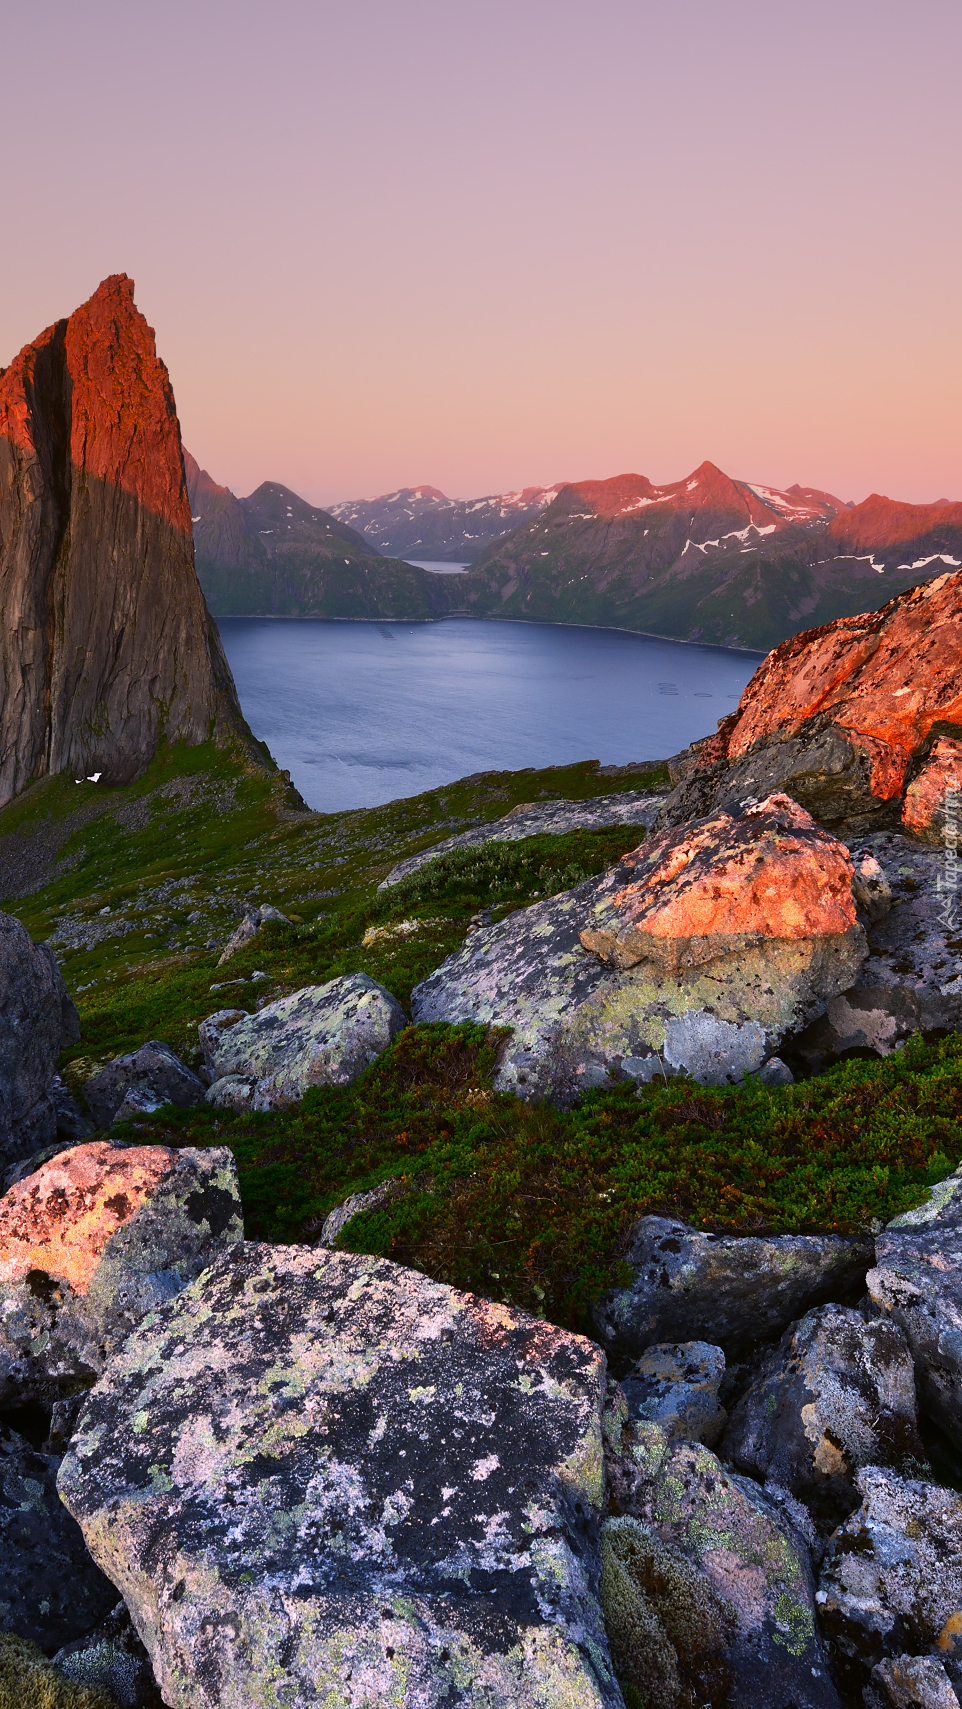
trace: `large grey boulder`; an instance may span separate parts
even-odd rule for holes
[[[726,1084],[764,1067],[784,1037],[823,1013],[829,1001],[851,985],[868,951],[853,892],[854,867],[847,849],[786,798],[778,796],[647,840],[605,874],[473,933],[461,948],[411,993],[414,1021],[482,1022],[514,1029],[502,1056],[494,1082],[499,1088],[567,1103],[587,1086],[605,1083],[610,1073],[643,1080],[684,1071],[706,1085]]]
[[[625,1258],[634,1276],[628,1286],[608,1292],[593,1309],[596,1332],[603,1343],[619,1352],[636,1355],[656,1342],[700,1339],[719,1345],[728,1355],[781,1332],[810,1307],[833,1299],[856,1300],[864,1291],[864,1278],[875,1252],[870,1238],[817,1235],[746,1236],[705,1233],[673,1219],[646,1215],[631,1230]]]
[[[102,1140],[61,1152],[10,1189],[0,1201],[0,1406],[37,1402],[48,1405],[92,1382],[115,1347],[153,1307],[177,1293],[215,1257],[244,1236],[235,1160],[227,1148],[173,1150],[162,1146],[115,1146]]]
[[[962,1171],[957,1171],[932,1192],[926,1205],[893,1221],[876,1238],[876,1264],[866,1277],[868,1292],[875,1308],[900,1328],[908,1343],[914,1360],[920,1405],[951,1438],[957,1448],[962,1448]]]
[[[44,944],[35,944],[18,920],[0,912],[0,1165],[8,1166],[56,1139],[57,1119],[52,1090],[60,1050],[80,1039],[79,1017],[52,951]]]
[[[603,1481],[601,1418],[605,1358],[593,1344],[526,1315],[456,1291],[383,1260],[302,1248],[250,1244],[220,1259],[175,1301],[159,1309],[115,1355],[84,1408],[58,1480],[61,1497],[126,1600],[170,1709],[244,1709],[261,1702],[363,1709],[387,1703],[414,1709],[622,1709],[597,1600]]]
[[[35,1451],[16,1433],[0,1423],[0,1631],[12,1631],[49,1653],[84,1633],[103,1619],[116,1602],[114,1586],[89,1556],[79,1527],[59,1500],[56,1487],[57,1459]]]
[[[722,1432],[727,1414],[719,1399],[719,1391],[725,1375],[726,1361],[721,1348],[701,1341],[652,1345],[635,1363],[621,1384],[631,1417],[659,1424],[669,1436],[713,1445]]]
[[[175,1054],[165,1043],[153,1039],[134,1052],[116,1058],[85,1083],[83,1094],[99,1128],[155,1111],[167,1103],[186,1108],[203,1103],[207,1087]]]
[[[299,1101],[310,1086],[348,1084],[382,1053],[408,1021],[392,993],[362,972],[303,989],[269,1004],[252,1016],[236,1010],[217,1012],[200,1025],[199,1036],[207,1065],[214,1078],[206,1097],[211,1105],[239,1110],[279,1110]]]
[[[752,1480],[730,1472],[706,1446],[673,1440],[656,1424],[628,1420],[621,1400],[606,1415],[613,1506],[620,1516],[605,1525],[602,1597],[615,1663],[644,1701],[664,1709],[683,1709],[692,1703],[717,1703],[747,1709],[783,1709],[786,1704],[804,1705],[806,1709],[839,1709],[815,1615],[814,1589],[807,1546]]]
[[[821,1571],[817,1596],[823,1629],[836,1645],[842,1669],[855,1686],[865,1682],[871,1669],[885,1658],[926,1650],[938,1654],[957,1683],[962,1661],[962,1495],[929,1482],[903,1479],[879,1468],[865,1467],[856,1475],[863,1502],[830,1539]]]
[[[916,1399],[912,1359],[907,1344],[894,1324],[879,1319],[867,1322],[857,1311],[832,1304],[814,1309],[791,1327],[768,1359],[759,1378],[738,1401],[718,1451],[741,1472],[786,1488],[804,1503],[822,1531],[830,1531],[861,1502],[854,1475],[862,1465],[890,1466],[903,1475],[923,1475],[929,1470],[917,1432]]]

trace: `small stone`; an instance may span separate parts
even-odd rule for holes
[[[341,1232],[354,1217],[364,1212],[378,1208],[394,1195],[398,1184],[389,1180],[368,1191],[352,1195],[328,1214],[323,1225],[318,1245],[323,1248],[334,1248]]]
[[[765,1061],[759,1071],[759,1078],[762,1084],[770,1088],[775,1088],[794,1084],[794,1076],[791,1070],[783,1060],[777,1056],[772,1056]]]
[[[222,965],[240,950],[248,946],[260,932],[262,926],[270,922],[291,923],[288,917],[271,905],[264,905],[255,910],[248,912],[225,946],[218,962],[218,966]]]
[[[669,1437],[700,1441],[711,1446],[721,1434],[727,1415],[719,1400],[719,1390],[725,1374],[725,1357],[722,1349],[704,1341],[654,1345],[642,1355],[622,1382],[630,1416],[662,1425]]]

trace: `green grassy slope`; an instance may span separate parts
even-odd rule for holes
[[[772,1092],[755,1085],[709,1093],[682,1080],[637,1096],[630,1083],[591,1093],[568,1115],[490,1089],[499,1036],[479,1027],[410,1027],[353,1087],[311,1091],[299,1110],[240,1118],[206,1109],[145,1119],[125,1130],[128,1139],[231,1145],[239,1161],[249,1235],[272,1240],[314,1240],[324,1215],[347,1194],[391,1178],[400,1191],[384,1208],[352,1223],[345,1239],[354,1249],[381,1252],[452,1282],[584,1328],[589,1297],[618,1276],[626,1230],[642,1210],[677,1212],[699,1226],[751,1229],[863,1228],[912,1203],[962,1157],[962,1040],[915,1044],[884,1061],[844,1063],[818,1080]],[[326,816],[300,810],[284,776],[257,769],[243,751],[208,748],[164,752],[138,784],[114,791],[57,778],[37,785],[0,814],[0,880],[6,902],[38,940],[51,936],[81,1013],[83,1040],[64,1057],[63,1073],[76,1088],[105,1060],[157,1037],[196,1063],[198,1021],[226,1004],[240,1007],[362,968],[407,1002],[412,985],[459,945],[482,907],[494,918],[606,867],[639,838],[631,827],[455,851],[379,896],[375,886],[395,862],[472,823],[495,819],[517,804],[665,784],[664,771],[582,765],[508,773],[486,773],[380,808]],[[247,906],[266,902],[280,906],[293,923],[267,928],[248,949],[218,969],[219,948]]]

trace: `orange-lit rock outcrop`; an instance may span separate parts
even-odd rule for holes
[[[179,425],[167,370],[156,354],[153,332],[133,303],[133,281],[118,274],[104,281],[86,304],[39,335],[0,375],[0,590],[5,618],[0,657],[0,806],[36,777],[64,772],[120,783],[135,779],[150,761],[162,736],[199,744],[217,727],[241,723],[232,678],[196,577]]]

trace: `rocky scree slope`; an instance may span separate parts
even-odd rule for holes
[[[265,482],[246,498],[237,498],[228,488],[217,485],[189,454],[185,456],[198,575],[209,605],[215,616],[254,615],[343,618],[433,617],[443,614],[446,605],[437,585],[440,579],[394,558],[386,558],[355,529],[276,482]]]
[[[802,627],[868,609],[921,579],[962,564],[962,505],[945,503],[914,507],[874,496],[853,508],[829,495],[796,486],[785,492],[730,478],[708,461],[682,481],[659,487],[638,474],[563,485],[547,508],[490,548],[448,589],[452,612],[625,627],[683,639],[768,650]]]
[[[7,802],[35,778],[60,773],[124,784],[142,774],[162,741],[196,743],[245,732],[228,665],[195,574],[190,519],[178,422],[167,370],[156,354],[153,332],[134,305],[132,280],[119,274],[106,280],[82,308],[49,328],[0,373],[0,590],[5,616],[0,697],[0,803]]]

